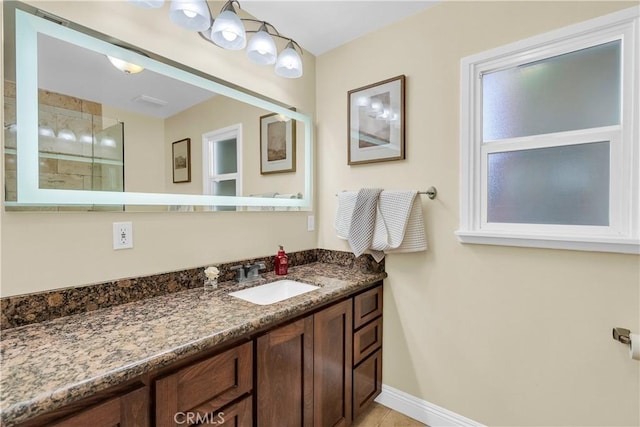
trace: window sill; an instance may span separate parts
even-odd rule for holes
[[[473,231],[468,231],[459,230],[454,232],[461,243],[525,247],[557,249],[585,251],[606,252],[630,254],[640,254],[640,242],[638,239],[626,238],[591,238],[571,236],[558,236],[528,235],[508,233]]]

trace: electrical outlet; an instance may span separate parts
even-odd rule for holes
[[[132,222],[113,222],[113,249],[116,250],[124,249],[133,248],[133,241]]]
[[[315,220],[314,215],[309,215],[307,218],[307,230],[310,231],[314,231],[315,227]]]

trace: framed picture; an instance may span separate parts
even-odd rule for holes
[[[182,183],[191,181],[191,166],[190,143],[190,137],[182,140],[172,143],[172,155],[173,183]]]
[[[296,168],[296,133],[295,120],[276,113],[260,116],[260,144],[261,174],[267,174],[289,172],[295,172]]]
[[[401,75],[386,80],[353,90],[348,91],[348,164],[353,165],[394,160],[405,159],[405,76]]]

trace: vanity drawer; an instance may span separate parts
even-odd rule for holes
[[[225,352],[189,366],[156,381],[156,426],[174,426],[178,425],[174,417],[177,412],[206,412],[210,413],[219,409],[236,399],[251,391],[253,379],[253,347],[250,341]]]
[[[353,312],[354,326],[354,330],[357,329],[363,325],[381,315],[383,310],[382,299],[382,286],[377,286],[377,287],[362,293],[354,297],[354,308]]]
[[[381,347],[382,343],[382,317],[380,317],[369,323],[354,333],[353,342],[354,349],[353,350],[353,362],[354,366],[358,364],[369,355]]]
[[[243,399],[219,411],[212,415],[205,415],[203,425],[222,425],[226,427],[252,427],[253,423],[252,404],[252,396],[248,396]]]
[[[53,423],[45,423],[51,427],[84,427],[90,425],[96,427],[108,426],[137,427],[149,427],[149,408],[148,404],[149,396],[149,391],[148,387],[141,387],[127,393],[110,399],[76,413],[60,421]],[[27,425],[33,425],[28,422]]]

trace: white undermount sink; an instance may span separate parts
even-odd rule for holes
[[[229,295],[260,305],[267,305],[282,301],[320,288],[319,286],[312,285],[287,279],[277,281],[229,293]]]

